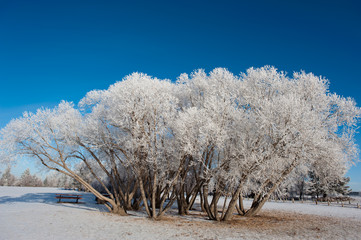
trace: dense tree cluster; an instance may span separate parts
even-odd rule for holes
[[[236,208],[241,215],[250,216],[257,214],[267,200],[281,185],[313,170],[326,173],[325,181],[331,181],[344,174],[348,166],[357,159],[357,147],[354,142],[354,133],[361,112],[353,100],[329,92],[327,79],[302,72],[294,74],[290,77],[272,67],[250,68],[238,77],[225,69],[217,68],[207,74],[202,70],[197,70],[190,75],[182,74],[175,83],[151,77],[145,74],[135,73],[112,85],[107,90],[91,91],[82,99],[77,109],[72,103],[63,101],[53,109],[40,109],[35,113],[25,113],[23,117],[11,121],[1,132],[0,147],[7,156],[28,155],[49,169],[62,173],[78,182],[105,202],[111,212],[125,215],[127,210],[136,210],[143,206],[149,217],[159,218],[177,201],[180,214],[187,214],[192,207],[196,197],[200,197],[202,209],[212,220],[230,220]],[[251,193],[255,196],[250,209],[243,209],[242,196]],[[219,212],[218,203],[221,197],[225,197],[224,205]],[[94,188],[94,181],[98,182],[98,188]],[[108,193],[110,197],[103,196],[101,192]]]

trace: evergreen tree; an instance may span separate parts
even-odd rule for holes
[[[22,174],[18,183],[19,186],[31,186],[32,178],[29,167],[28,169],[25,170]]]
[[[327,188],[327,184],[324,184],[321,177],[317,175],[314,171],[310,172],[309,175],[310,179],[308,193],[313,196],[317,198],[317,199],[322,196],[323,197],[327,197],[327,192],[328,194]]]
[[[35,175],[32,175],[30,171],[30,169],[26,169],[21,176],[19,181],[18,184],[19,186],[32,187],[39,187],[43,186],[43,184],[40,178]]]
[[[11,168],[12,167],[8,166],[1,178],[0,181],[0,186],[11,186],[15,185],[16,179],[16,177],[12,174],[11,173]]]
[[[331,185],[330,190],[337,194],[344,195],[348,195],[351,191],[350,187],[346,185],[349,183],[350,179],[349,177],[342,177],[342,178],[335,180],[335,182]]]

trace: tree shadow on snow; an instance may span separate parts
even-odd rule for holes
[[[6,196],[0,196],[0,204],[26,203],[41,203],[76,209],[82,209],[90,211],[108,212],[105,206],[101,204],[96,204],[94,195],[90,193],[75,193],[82,195],[82,199],[80,199],[78,205],[73,199],[69,200],[64,200],[60,203],[58,203],[58,199],[56,197],[56,193],[52,192],[53,193],[27,193],[21,196],[16,197]],[[58,192],[63,194],[65,192]],[[74,192],[69,194],[75,194]]]

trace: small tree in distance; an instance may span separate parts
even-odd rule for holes
[[[43,185],[43,184],[40,178],[35,175],[32,175],[29,168],[22,173],[22,174],[20,178],[17,183],[17,185],[24,187],[42,187]]]
[[[5,171],[2,175],[0,179],[0,186],[14,186],[17,180],[15,176],[11,173],[11,166],[8,166]]]

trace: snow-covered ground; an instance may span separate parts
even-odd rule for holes
[[[83,193],[82,204],[58,204],[55,198],[55,193],[76,193],[72,191],[68,191],[54,188],[36,188],[0,187],[0,240],[25,239],[35,239],[39,240],[46,239],[119,239],[317,239],[360,239],[361,233],[361,209],[337,206],[317,205],[313,203],[268,202],[259,216],[251,218],[236,217],[230,222],[225,223],[210,221],[203,215],[196,211],[189,216],[182,217],[178,216],[171,211],[161,221],[153,221],[145,217],[145,214],[137,212],[130,212],[130,216],[125,217],[109,214],[103,206],[95,203],[93,194]],[[246,205],[250,204],[250,201],[245,200]]]
[[[356,208],[357,201],[361,207],[360,198],[354,198],[354,202],[353,200],[349,206],[348,202],[344,202],[344,206],[342,207],[341,203],[331,203],[331,207],[325,202],[319,202],[316,206],[315,202],[307,201],[302,203],[298,201],[292,203],[291,201],[281,202],[283,201],[273,202],[275,201],[268,202],[264,205],[263,210],[273,210],[290,212],[304,214],[314,214],[320,216],[332,217],[353,219],[356,220],[361,221],[361,209]],[[252,203],[250,199],[248,202],[246,198],[245,204],[245,208],[250,207],[251,203]]]

